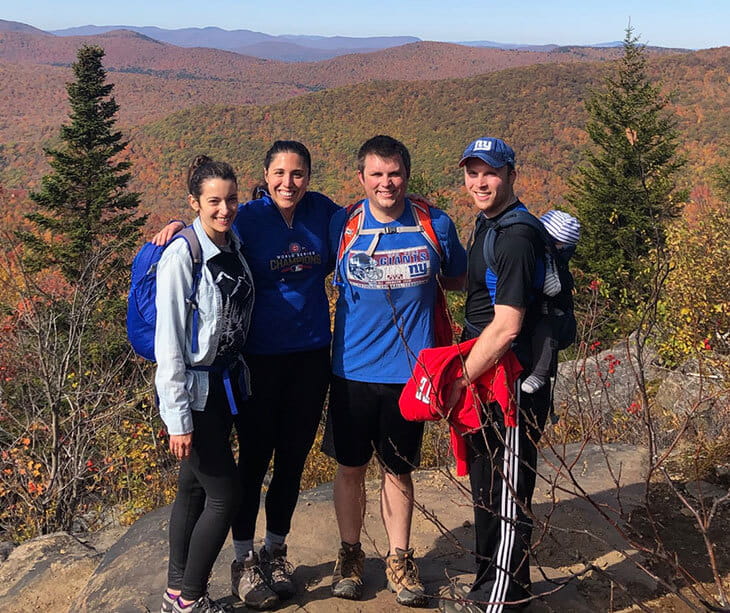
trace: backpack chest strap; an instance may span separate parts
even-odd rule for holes
[[[413,233],[415,232],[422,233],[423,229],[419,226],[397,226],[393,227],[386,227],[367,229],[361,229],[359,233],[361,235],[373,236],[365,252],[371,258],[376,249],[381,236],[383,235],[407,233]]]

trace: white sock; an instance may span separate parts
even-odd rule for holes
[[[534,393],[547,383],[545,378],[532,374],[523,381],[521,385],[521,390],[526,393]]]

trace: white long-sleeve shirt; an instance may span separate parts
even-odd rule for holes
[[[203,230],[200,219],[196,218],[192,226],[201,245],[202,257],[202,275],[197,292],[198,318],[198,352],[192,353],[192,310],[186,303],[193,286],[193,265],[187,242],[181,239],[173,241],[164,251],[157,267],[157,292],[156,299],[157,317],[155,335],[155,354],[157,361],[155,381],[161,417],[171,435],[187,434],[193,431],[192,410],[203,411],[208,397],[209,381],[208,372],[191,370],[188,366],[210,366],[216,357],[222,326],[223,298],[206,263],[221,252]],[[251,279],[251,274],[245,259],[240,253],[238,238],[231,232],[232,246],[238,255],[244,275]],[[247,333],[249,322],[248,318],[244,323]]]

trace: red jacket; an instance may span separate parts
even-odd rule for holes
[[[512,351],[508,351],[497,363],[466,388],[449,416],[452,450],[456,459],[457,475],[465,475],[468,471],[466,442],[462,436],[481,427],[481,407],[496,401],[502,409],[506,427],[516,427],[517,406],[513,392],[515,383],[523,368]],[[399,403],[403,418],[413,421],[437,420],[446,416],[444,406],[451,384],[463,374],[463,362],[477,339],[473,339],[460,344],[423,350],[419,353],[416,365],[402,392]]]

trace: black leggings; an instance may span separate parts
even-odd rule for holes
[[[168,588],[182,589],[182,597],[186,600],[196,600],[205,593],[210,572],[226,538],[233,515],[240,502],[240,488],[230,442],[232,419],[229,405],[220,376],[211,373],[209,395],[204,411],[192,411],[194,429],[191,456],[181,462],[179,474],[177,495],[172,508],[169,530],[170,536],[170,550],[168,574]]]
[[[289,533],[293,514],[298,499],[301,477],[307,456],[312,446],[320,420],[330,374],[329,347],[310,351],[273,355],[251,355],[246,358],[251,373],[252,396],[235,419],[240,448],[238,468],[242,493],[242,504],[233,522],[233,538],[237,540],[253,540],[263,481],[273,455],[274,462],[272,479],[266,494],[265,505],[267,530],[283,537]]]

